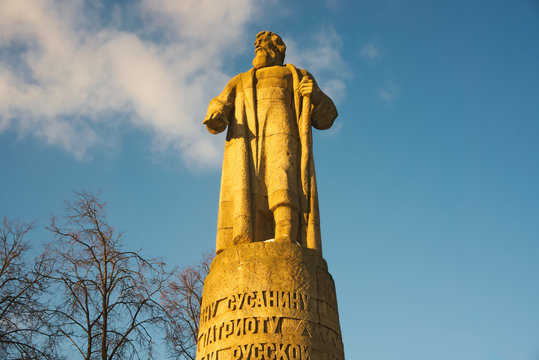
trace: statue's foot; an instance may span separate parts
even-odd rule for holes
[[[292,242],[297,241],[298,230],[299,220],[297,212],[290,207],[286,206],[280,206],[274,210],[275,228],[275,242]]]
[[[275,242],[292,242],[292,224],[290,221],[284,220],[277,223],[276,222],[275,231]]]

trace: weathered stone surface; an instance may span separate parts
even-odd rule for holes
[[[204,288],[197,353],[197,360],[226,359],[303,360],[344,359],[334,284],[325,262],[317,251],[305,248],[298,244],[267,242],[257,242],[235,246],[218,254],[212,263],[210,272],[205,281]]]
[[[270,32],[261,32],[256,36],[253,68],[232,78],[221,94],[210,102],[204,123],[211,134],[227,130],[218,216],[216,255],[204,285],[196,360],[344,360],[334,283],[322,255],[317,189],[312,150],[312,128],[325,129],[331,127],[337,115],[333,102],[318,87],[310,74],[289,64],[284,65],[285,45],[279,36]]]
[[[219,95],[210,101],[204,123],[210,133],[218,133],[227,130],[220,195],[216,247],[217,253],[234,245],[273,239],[277,242],[298,242],[304,246],[321,252],[321,243],[317,188],[312,150],[312,137],[311,128],[324,129],[331,127],[337,115],[337,111],[331,99],[320,90],[311,74],[290,64],[284,65],[285,45],[279,36],[270,32],[261,32],[256,36],[253,68],[232,78]]]

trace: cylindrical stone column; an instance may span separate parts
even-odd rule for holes
[[[297,244],[268,242],[257,242],[234,246],[223,251],[214,259],[204,285],[196,360],[344,360],[344,355],[339,322],[334,282],[327,270],[327,264],[317,251],[305,248]]]

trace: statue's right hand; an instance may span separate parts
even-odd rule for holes
[[[224,117],[222,113],[216,112],[207,115],[203,122],[203,124],[205,124],[207,128],[210,133],[215,134],[219,133],[225,130],[227,125],[228,125],[228,120]]]

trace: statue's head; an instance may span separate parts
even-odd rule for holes
[[[273,32],[267,31],[262,31],[257,34],[255,42],[255,56],[253,60],[253,66],[258,69],[263,67],[279,65],[283,65],[285,55],[286,47],[281,37]]]

